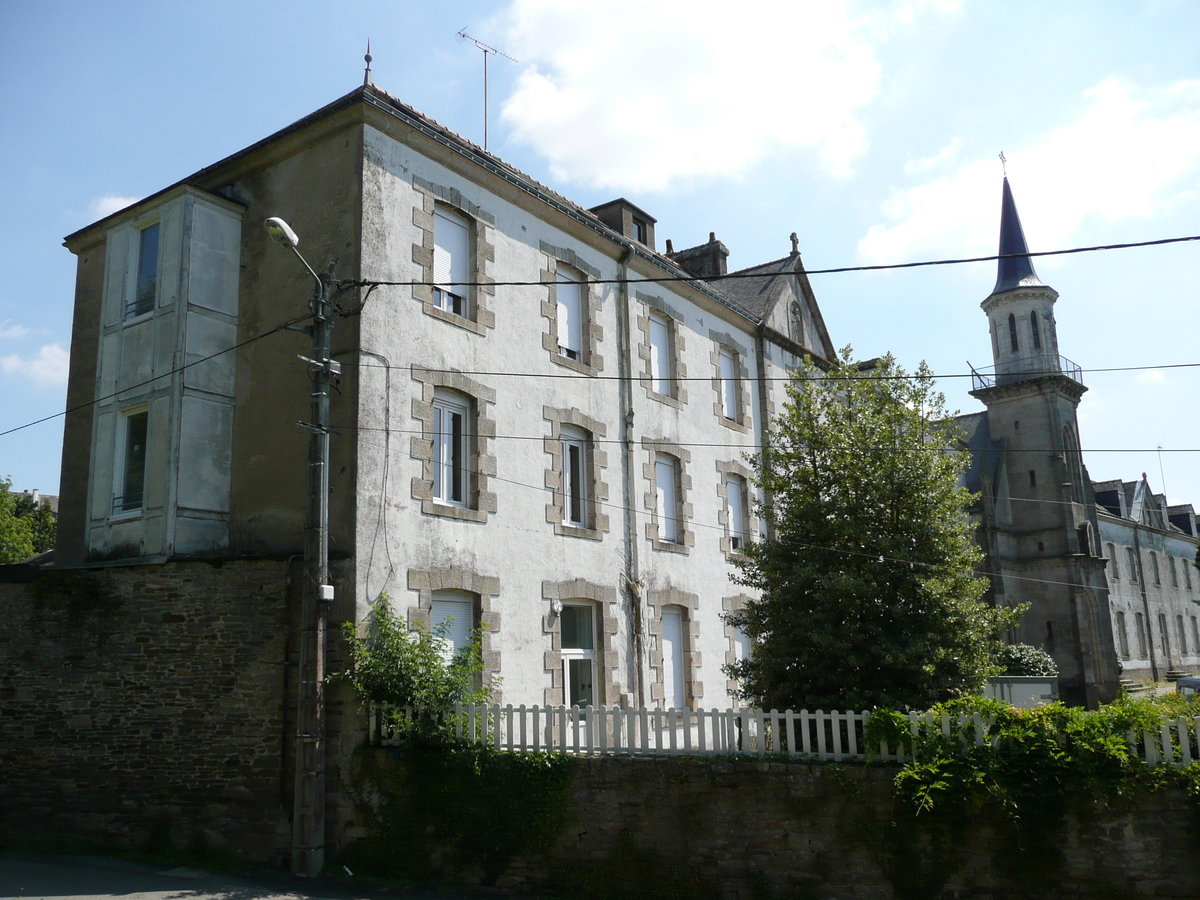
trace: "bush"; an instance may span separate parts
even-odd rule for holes
[[[1002,668],[1001,675],[1010,676],[1056,676],[1058,672],[1056,664],[1050,655],[1039,648],[1026,644],[1006,644],[999,647],[994,657],[996,664]]]

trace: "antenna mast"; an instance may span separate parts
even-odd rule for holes
[[[488,54],[495,54],[502,56],[514,62],[519,62],[502,51],[466,34],[465,28],[457,33],[460,38],[470,41],[483,52],[484,70],[484,136],[483,149],[488,150]]]

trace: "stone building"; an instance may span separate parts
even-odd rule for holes
[[[341,572],[332,617],[362,622],[382,596],[414,624],[453,619],[452,641],[482,625],[485,673],[501,676],[505,703],[727,705],[731,688],[720,668],[740,647],[720,615],[745,601],[729,560],[753,533],[747,462],[784,387],[777,377],[804,356],[830,360],[833,350],[797,250],[742,277],[725,269],[726,250],[717,240],[673,254],[657,252],[653,217],[623,198],[586,211],[369,83],[294,124],[67,238],[78,263],[57,567],[156,566],[171,560],[281,558],[301,553],[305,521],[309,387],[305,314],[312,280],[292,255],[271,242],[261,223],[276,215],[291,224],[312,267],[337,279],[387,284],[339,290],[332,348],[342,371],[332,403],[329,546]]]
[[[1085,390],[1081,367],[1059,354],[1055,303],[1059,294],[1036,276],[1025,238],[1007,177],[1003,186],[997,283],[981,305],[988,318],[994,366],[973,373],[973,395],[984,403],[986,411],[959,417],[964,442],[973,455],[966,486],[980,495],[971,513],[991,578],[988,601],[1003,605],[1031,604],[1029,612],[1011,639],[1047,649],[1059,666],[1060,695],[1066,702],[1094,706],[1115,697],[1123,668],[1127,678],[1162,678],[1166,667],[1200,664],[1200,635],[1195,634],[1195,573],[1178,563],[1195,559],[1196,523],[1190,507],[1166,508],[1164,498],[1151,498],[1147,484],[1092,483],[1083,464],[1076,411]],[[1152,585],[1146,584],[1146,568],[1152,569]],[[1150,625],[1155,627],[1155,643],[1148,638]]]

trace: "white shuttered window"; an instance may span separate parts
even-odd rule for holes
[[[656,311],[651,311],[649,320],[651,387],[654,392],[667,396],[672,396],[671,377],[670,321],[667,316]]]
[[[578,278],[568,271],[559,269],[556,276],[558,349],[559,354],[573,360],[581,360],[583,356],[583,323],[582,286]]]
[[[474,622],[475,596],[465,591],[451,590],[433,591],[431,615],[431,626],[435,629],[444,624],[446,629],[442,639],[442,654],[444,661],[448,664],[453,661],[455,654],[470,645]]]
[[[465,217],[439,207],[435,212],[434,245],[434,306],[464,317],[468,315],[467,302],[469,275],[469,226]]]
[[[657,454],[655,468],[656,484],[656,507],[658,522],[659,540],[670,543],[679,543],[678,500],[677,488],[678,480],[678,467],[675,458],[666,454]]]
[[[747,518],[746,487],[745,483],[740,477],[730,476],[727,481],[726,487],[727,493],[729,534],[731,551],[736,552],[744,548],[746,543],[746,524]]]
[[[730,349],[722,348],[720,354],[721,400],[723,417],[730,421],[738,422],[738,390],[736,355]]]
[[[664,693],[664,707],[668,709],[681,709],[686,707],[686,688],[684,658],[684,621],[681,609],[674,607],[664,607],[662,611],[662,674]]]

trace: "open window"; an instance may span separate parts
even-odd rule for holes
[[[569,270],[559,265],[556,271],[557,327],[558,351],[559,355],[576,362],[585,362],[585,325],[586,311],[583,286],[579,277]]]
[[[470,265],[470,225],[466,217],[452,210],[439,206],[434,213],[434,308],[470,319],[469,301]]]
[[[114,471],[115,477],[112,511],[113,516],[137,512],[143,508],[147,454],[148,422],[148,408],[142,407],[121,412],[118,421],[118,447],[117,464]]]
[[[726,482],[727,524],[730,551],[734,553],[742,551],[747,544],[748,522],[748,494],[746,481],[739,476],[729,475]]]

